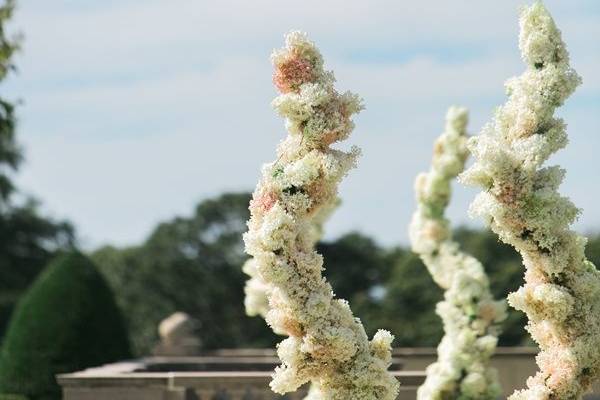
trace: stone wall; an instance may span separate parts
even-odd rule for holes
[[[203,357],[154,357],[108,365],[75,373],[57,376],[66,400],[269,400],[276,399],[299,400],[305,395],[303,391],[285,396],[273,395],[268,386],[272,370],[278,361],[272,349],[224,349],[204,353]],[[415,400],[417,387],[423,382],[425,367],[435,360],[436,353],[434,348],[400,348],[394,350],[393,374],[400,380],[402,390],[397,400]],[[499,372],[504,391],[503,398],[524,385],[526,377],[534,373],[536,369],[534,357],[537,352],[536,348],[499,348],[492,361]],[[600,394],[600,387],[596,385],[594,392]],[[600,398],[589,396],[590,400]]]
[[[97,369],[95,371],[63,375],[59,376],[59,382],[63,388],[63,400],[267,400],[276,399],[299,400],[307,393],[303,390],[284,396],[275,395],[269,389],[268,383],[271,379],[271,372],[186,372],[164,373],[113,373]],[[411,400],[415,399],[417,387],[422,383],[424,377],[421,372],[395,372],[396,376],[401,381],[402,390],[398,400]]]

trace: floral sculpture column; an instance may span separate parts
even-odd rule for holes
[[[466,128],[468,117],[467,109],[453,107],[447,112],[445,132],[435,141],[433,160],[430,171],[419,175],[416,180],[416,188],[418,207],[413,217],[410,228],[410,237],[413,251],[418,253],[437,284],[445,290],[444,300],[437,304],[437,312],[443,321],[445,335],[438,347],[438,360],[427,368],[427,379],[418,391],[418,400],[466,399],[496,400],[501,393],[496,371],[488,365],[498,342],[499,324],[506,316],[505,303],[493,300],[489,287],[489,283],[483,267],[478,260],[460,250],[458,244],[452,239],[449,223],[444,214],[451,195],[451,182],[463,170],[468,156]]]
[[[338,183],[355,164],[359,151],[355,148],[348,152],[332,149],[330,145],[348,137],[354,126],[350,117],[362,109],[360,99],[352,93],[339,94],[334,88],[333,74],[324,70],[322,57],[313,43],[303,33],[293,32],[287,35],[285,48],[273,54],[272,60],[275,67],[274,82],[281,93],[273,102],[275,109],[285,118],[289,136],[279,145],[277,159],[263,167],[261,179],[254,193],[250,208],[249,230],[244,237],[248,254],[253,257],[257,274],[267,287],[269,306],[266,319],[276,332],[282,332],[289,336],[277,346],[282,365],[276,369],[271,385],[272,391],[282,394],[295,390],[305,383],[314,381],[319,391],[312,398],[344,400],[378,399],[393,400],[397,396],[398,382],[387,370],[391,360],[391,343],[393,336],[388,332],[380,330],[370,342],[359,320],[354,317],[346,301],[334,297],[331,287],[322,276],[323,257],[314,251],[315,231],[314,218],[336,201]]]
[[[494,120],[484,128],[481,135],[470,140],[469,147],[476,159],[475,164],[461,176],[464,182],[482,187],[482,191],[472,205],[472,213],[481,216],[503,241],[514,246],[522,256],[525,268],[525,285],[508,297],[510,305],[526,313],[529,321],[527,329],[541,348],[536,360],[541,370],[527,381],[528,389],[517,391],[511,396],[511,400],[556,400],[581,399],[598,376],[600,361],[600,276],[594,265],[586,259],[584,252],[586,240],[569,228],[580,212],[569,199],[560,195],[557,190],[566,172],[557,166],[543,166],[548,157],[568,144],[564,121],[553,116],[555,111],[575,89],[581,79],[570,66],[568,53],[552,18],[540,1],[521,12],[519,46],[528,69],[520,76],[509,80],[506,85],[509,99],[496,113]]]

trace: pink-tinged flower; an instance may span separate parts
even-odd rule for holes
[[[541,368],[550,375],[546,380],[546,384],[549,388],[560,392],[576,378],[576,362],[571,355],[562,351],[554,351],[547,353],[542,353],[538,358]]]
[[[510,205],[515,204],[518,198],[519,194],[519,188],[512,185],[512,182],[506,182],[498,188],[498,192],[497,196],[498,200],[505,204]]]
[[[546,275],[538,268],[529,268],[525,273],[525,281],[530,284],[536,286],[540,284],[543,284],[548,283],[548,279]]]
[[[269,191],[262,193],[257,197],[251,201],[251,207],[263,211],[261,212],[266,212],[271,209],[278,199],[277,195],[274,193]]]
[[[313,70],[313,66],[309,60],[300,57],[296,55],[289,55],[291,56],[281,63],[277,65],[273,77],[273,82],[280,92],[285,93],[297,90],[303,83],[311,82],[316,78]]]

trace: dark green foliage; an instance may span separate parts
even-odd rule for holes
[[[396,337],[395,346],[436,346],[443,334],[441,320],[435,313],[435,304],[442,299],[442,292],[433,281],[423,263],[407,249],[399,247],[389,250],[382,249],[369,238],[356,234],[349,234],[335,241],[319,244],[319,250],[325,255],[326,273],[339,297],[348,299],[355,314],[361,318],[369,335],[374,334],[376,329],[383,328],[392,331]],[[495,297],[502,298],[520,286],[523,273],[520,258],[512,248],[499,242],[493,233],[463,229],[456,231],[456,237],[466,250],[480,259],[488,272]],[[528,344],[529,338],[523,328],[525,321],[524,314],[511,309],[501,339],[501,345]]]
[[[586,255],[591,262],[593,262],[596,267],[600,267],[600,235],[595,235],[590,237],[586,249]]]
[[[368,333],[372,335],[379,324],[381,318],[383,314],[385,287],[392,277],[394,262],[388,251],[380,247],[370,237],[354,232],[343,236],[334,241],[323,241],[318,244],[317,249],[324,257],[326,270],[324,274],[332,286],[337,297],[349,301],[354,315],[362,320]]]
[[[243,304],[245,276],[241,271],[241,266],[247,256],[243,252],[242,234],[246,229],[245,223],[249,216],[248,206],[251,195],[244,194],[227,194],[200,203],[191,218],[179,218],[160,224],[141,246],[121,250],[110,247],[103,248],[92,255],[114,289],[119,303],[124,310],[133,340],[134,348],[138,354],[149,353],[157,339],[157,327],[160,321],[175,311],[183,311],[200,321],[200,335],[205,348],[245,346],[272,346],[276,339],[262,319],[246,317]]]
[[[117,307],[110,289],[91,261],[79,253],[72,252],[60,256],[40,275],[20,301],[10,323],[0,356],[0,393],[25,395],[32,400],[47,400],[60,399],[60,389],[55,380],[54,374],[74,371],[130,357],[128,339],[120,312]]]
[[[245,259],[241,237],[246,228],[249,194],[227,194],[201,203],[191,218],[178,218],[158,226],[146,242],[139,246],[122,249],[107,247],[99,250],[92,255],[117,294],[119,304],[125,311],[137,354],[149,353],[157,339],[157,324],[174,311],[184,311],[201,321],[200,335],[206,348],[229,347],[272,346],[277,340],[261,318],[246,318],[243,308],[243,287],[246,277],[239,269]],[[407,249],[400,247],[385,249],[368,237],[358,233],[351,233],[332,241],[318,243],[318,249],[325,257],[325,275],[332,285],[337,296],[348,300],[354,312],[363,322],[370,336],[379,328],[386,328],[396,334],[396,346],[435,346],[443,334],[441,320],[435,313],[435,305],[442,297],[442,292],[434,283],[422,262]],[[454,234],[462,246],[481,261],[489,275],[493,293],[498,298],[504,298],[522,284],[523,269],[519,255],[509,246],[500,243],[495,235],[489,232],[462,228]],[[523,328],[526,321],[524,314],[509,308],[509,312],[500,341],[501,345],[532,344]],[[600,261],[600,238],[591,238],[587,252],[594,262]]]
[[[5,394],[1,394],[0,392],[0,400],[29,400],[28,397],[21,395]]]
[[[376,300],[371,294],[378,288],[382,288],[390,275],[392,268],[386,257],[386,251],[380,247],[371,238],[356,232],[347,234],[332,242],[320,242],[316,250],[324,256],[326,270],[324,274],[332,285],[337,297],[349,300],[353,303],[357,303],[356,307],[363,306],[368,306],[369,299]]]
[[[336,241],[320,245],[326,257],[327,273],[339,294],[349,300],[353,309],[363,322],[370,336],[379,328],[388,329],[396,335],[395,346],[436,346],[443,334],[441,320],[435,313],[435,304],[442,299],[442,292],[432,280],[426,268],[417,256],[413,255],[410,251],[400,247],[387,251],[379,247],[370,240],[359,235],[348,235]],[[486,231],[477,231],[463,228],[456,231],[456,239],[460,242],[464,249],[481,260],[489,274],[492,290],[497,298],[505,298],[507,294],[520,286],[523,273],[520,257],[512,248],[499,242],[494,234]],[[501,345],[513,345],[530,344],[529,336],[523,328],[526,321],[523,313],[509,309],[509,315],[504,324],[504,332],[500,339]],[[338,290],[338,286],[344,290],[343,294]],[[373,276],[380,277],[374,280]]]
[[[377,322],[381,328],[388,329],[394,333],[396,337],[395,346],[436,346],[443,334],[441,320],[435,313],[435,304],[442,299],[442,291],[433,281],[427,270],[418,257],[410,253],[398,250],[393,273],[387,285],[387,292],[382,304],[381,314]]]
[[[48,262],[52,259],[57,249],[71,248],[73,241],[73,230],[69,224],[62,222],[55,222],[39,216],[34,203],[30,203],[23,206],[13,207],[0,213],[0,339],[1,339],[8,323],[10,315],[18,299]]]
[[[441,325],[438,318],[433,312],[436,302],[441,299],[441,292],[432,281],[427,271],[418,258],[405,250],[398,247],[390,251],[382,248],[369,238],[357,233],[351,233],[331,242],[319,243],[318,250],[324,255],[326,268],[325,274],[330,281],[337,295],[349,301],[353,311],[362,321],[369,335],[373,335],[377,329],[388,329],[396,335],[395,345],[435,345],[441,336]]]
[[[13,199],[16,189],[11,179],[11,174],[17,170],[23,158],[21,149],[17,142],[15,135],[16,118],[14,105],[0,96],[0,341],[2,338],[11,313],[17,300],[53,256],[57,250],[71,247],[73,240],[73,229],[65,222],[55,222],[39,215],[35,202],[30,200],[16,204]],[[7,0],[0,5],[0,81],[4,80],[13,68],[12,57],[19,46],[20,39],[6,37],[6,25],[12,16],[15,1]]]
[[[22,152],[15,140],[15,124],[14,105],[0,97],[0,164],[6,167],[0,169],[0,200],[7,200],[14,188],[8,174],[12,170],[16,170],[22,159]],[[0,81],[4,80],[9,71],[13,69],[12,58],[13,54],[18,48],[19,44],[17,39],[12,39],[7,37],[5,31],[6,23],[11,19],[14,8],[14,0],[7,0],[0,7]]]

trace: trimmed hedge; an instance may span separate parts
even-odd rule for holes
[[[73,252],[60,256],[52,262],[33,284],[20,301],[11,320],[0,354],[0,393],[21,395],[31,400],[52,400],[61,398],[61,391],[55,379],[55,374],[70,372],[130,357],[129,341],[122,317],[110,289],[91,261],[80,253]]]
[[[5,394],[0,394],[0,400],[30,400],[25,396],[21,395]]]

